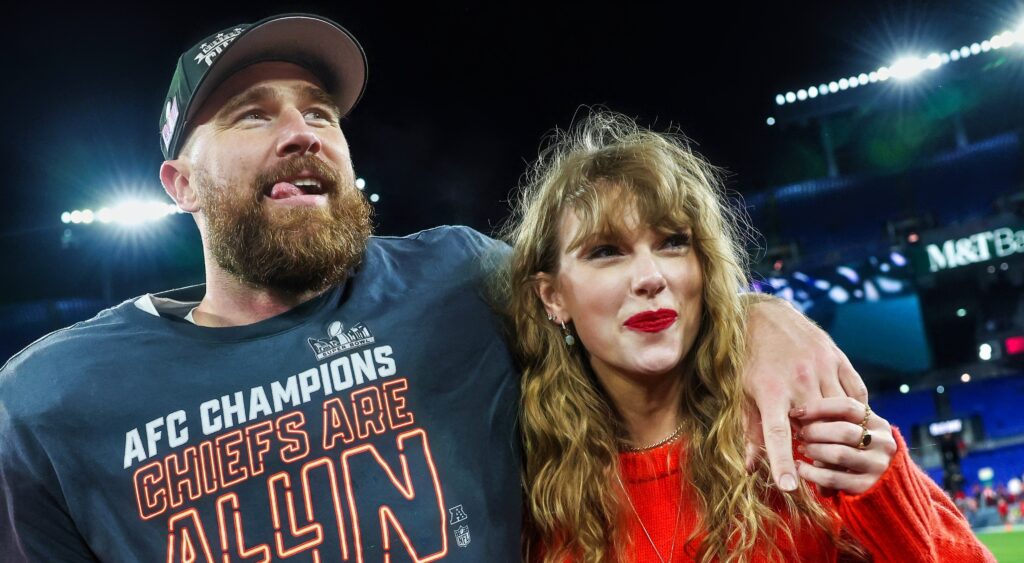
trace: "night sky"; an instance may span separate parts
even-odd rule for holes
[[[402,234],[443,223],[467,224],[488,233],[506,216],[506,199],[552,126],[568,126],[582,105],[600,104],[656,127],[680,126],[708,159],[730,171],[729,187],[745,194],[782,182],[806,179],[779,147],[793,128],[767,127],[764,119],[774,111],[774,94],[879,68],[908,47],[922,54],[978,40],[1013,25],[1024,11],[1012,2],[862,2],[652,3],[583,4],[578,7],[555,2],[499,8],[457,2],[389,3],[244,3],[244,7],[170,4],[157,8],[23,4],[5,17],[2,155],[6,196],[0,236],[4,262],[10,265],[2,302],[74,295],[96,280],[88,265],[129,255],[148,290],[162,289],[196,277],[199,247],[190,217],[180,216],[160,234],[132,239],[130,249],[87,233],[61,248],[60,212],[76,208],[100,208],[121,193],[165,199],[157,174],[160,161],[157,120],[176,59],[188,47],[217,30],[282,12],[315,12],[337,20],[359,39],[368,55],[370,80],[362,102],[342,124],[351,146],[357,172],[382,199],[377,205],[378,233]],[[128,297],[137,278],[121,270],[118,297]],[[168,273],[154,282],[152,271]]]

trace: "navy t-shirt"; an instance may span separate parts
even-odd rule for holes
[[[483,295],[486,266],[507,251],[503,245],[467,228],[444,227],[401,238],[372,237],[362,265],[344,284],[281,315],[245,327],[199,328],[178,317],[151,315],[129,301],[44,338],[12,358],[0,373],[0,555],[3,561],[371,561],[519,561],[521,513],[519,455],[514,421],[518,400],[518,379],[498,321]],[[179,301],[199,301],[203,286],[160,294]]]

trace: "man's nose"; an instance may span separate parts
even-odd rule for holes
[[[302,114],[296,109],[292,108],[286,111],[281,117],[283,130],[277,148],[277,156],[282,157],[296,155],[301,156],[307,154],[318,154],[322,148],[322,144],[315,130],[307,124]]]

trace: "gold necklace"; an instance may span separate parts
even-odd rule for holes
[[[641,452],[657,448],[670,442],[678,438],[684,427],[684,423],[681,423],[670,435],[663,439],[650,445],[637,447],[638,446],[633,446],[623,443],[619,446],[621,451],[636,452]]]
[[[677,502],[677,511],[672,536],[672,540],[668,560],[662,557],[652,537],[643,522],[634,504],[628,491],[617,472],[616,478],[625,495],[627,500],[637,519],[637,520],[656,555],[661,563],[671,563],[673,560],[674,550],[678,533],[678,528],[681,511],[682,499],[682,491],[681,488]]]

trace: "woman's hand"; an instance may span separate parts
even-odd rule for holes
[[[843,491],[850,494],[861,494],[873,486],[888,468],[898,448],[890,424],[884,419],[869,410],[867,405],[848,397],[834,397],[810,401],[802,407],[792,409],[790,414],[800,428],[796,438],[801,442],[798,451],[817,463],[813,464],[797,462],[797,471],[802,478],[815,483],[823,488]]]

